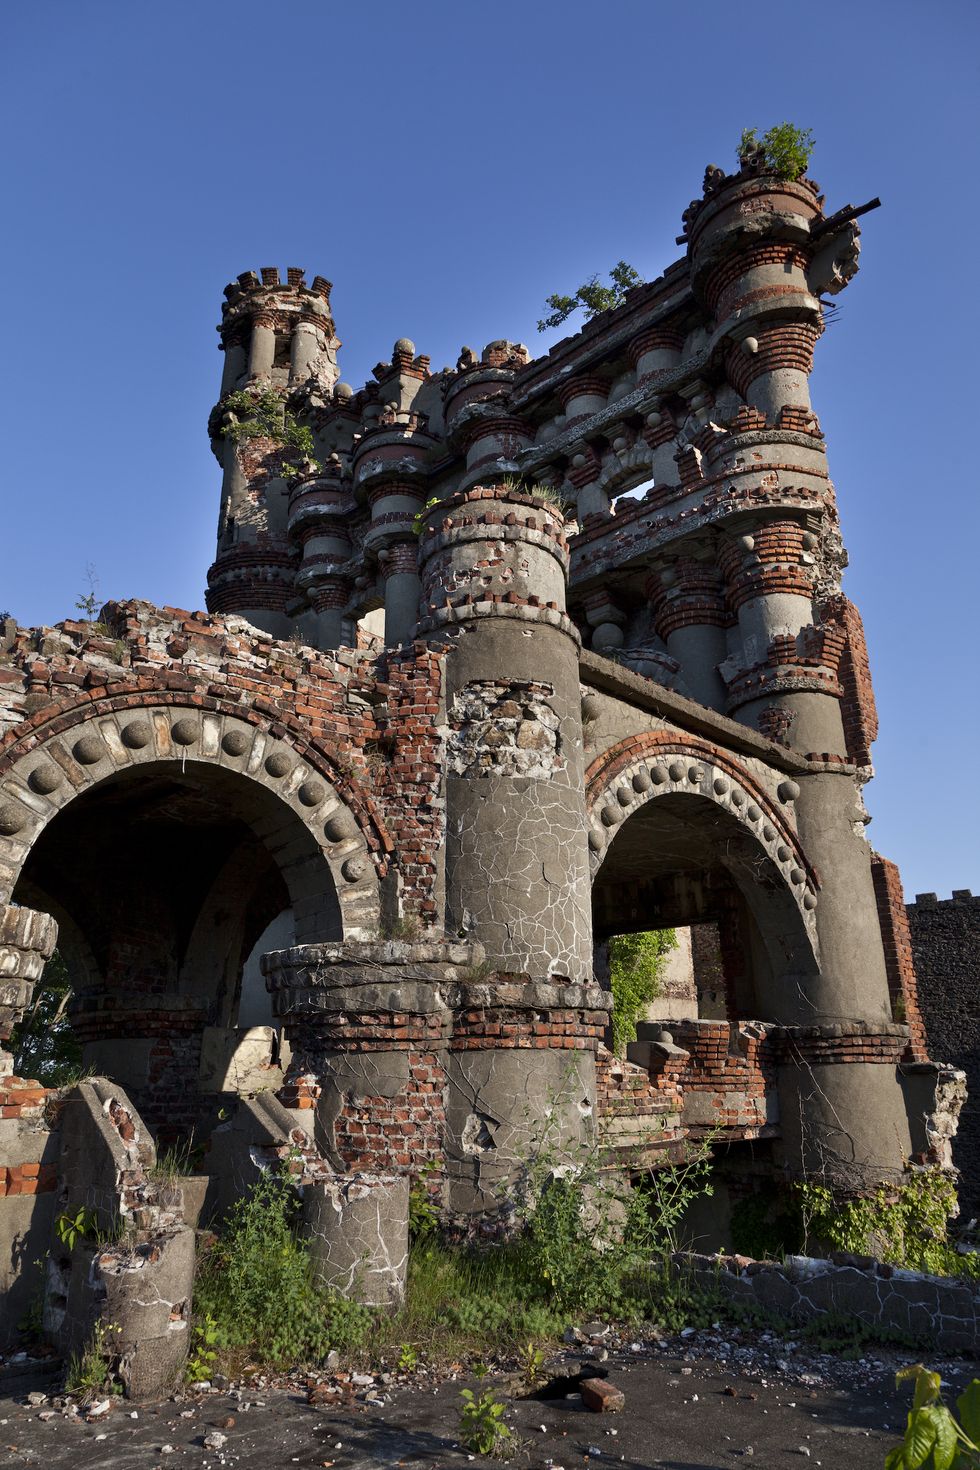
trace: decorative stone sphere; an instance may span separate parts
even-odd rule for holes
[[[597,650],[612,649],[617,649],[623,646],[625,639],[624,631],[619,625],[612,623],[602,623],[595,628],[592,638],[592,647]]]
[[[139,720],[131,722],[124,727],[121,733],[122,742],[130,749],[141,749],[148,745],[152,739],[152,730],[148,722]]]
[[[301,803],[308,807],[315,807],[322,802],[326,794],[326,789],[321,782],[314,780],[308,780],[300,786],[297,794]]]
[[[107,749],[103,740],[97,735],[90,734],[80,737],[73,746],[73,757],[82,765],[93,765],[99,762],[107,753]]]
[[[345,861],[342,866],[342,872],[345,879],[352,883],[361,879],[367,871],[368,864],[365,858],[358,856],[352,856]]]
[[[200,724],[192,718],[179,719],[173,726],[171,732],[174,742],[182,746],[189,746],[197,742],[200,735]]]
[[[791,780],[781,782],[777,789],[777,794],[781,802],[785,804],[795,801],[800,796],[800,788],[797,783]]]
[[[333,814],[325,823],[324,832],[329,841],[338,843],[354,835],[358,829],[352,816],[347,811],[340,811]]]
[[[416,350],[415,343],[406,337],[402,337],[395,342],[393,351],[395,355],[406,354],[413,356],[414,358]]]
[[[723,777],[717,777],[713,780],[712,787],[714,793],[718,796],[723,796],[728,792],[730,783]]]
[[[45,764],[35,768],[30,774],[28,780],[31,789],[40,794],[46,795],[54,792],[63,780],[61,771],[54,764]]]
[[[269,755],[264,762],[264,766],[266,773],[275,779],[281,779],[292,771],[294,763],[284,752],[278,751]]]
[[[743,351],[748,355],[755,355],[759,349],[758,339],[753,336],[748,336],[742,340]]]
[[[249,741],[245,733],[239,730],[234,730],[226,732],[222,739],[222,748],[226,754],[237,757],[243,755],[248,748]]]
[[[11,804],[2,804],[0,808],[0,835],[11,836],[21,830],[25,823],[25,817],[21,809]]]
[[[348,382],[341,381],[336,384],[334,391],[334,397],[338,400],[349,400],[353,398],[354,394],[354,389]]]
[[[670,763],[668,770],[671,780],[677,782],[683,780],[687,772],[687,768],[682,761],[675,760]]]

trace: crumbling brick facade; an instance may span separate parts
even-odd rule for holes
[[[857,210],[826,213],[816,184],[775,178],[750,159],[735,176],[713,169],[684,217],[684,257],[535,361],[523,345],[499,340],[439,371],[403,337],[360,390],[340,382],[328,281],[248,271],[227,289],[220,334],[225,376],[208,428],[223,475],[217,551],[203,613],[110,603],[98,621],[30,631],[5,623],[0,651],[0,897],[14,942],[0,952],[0,1014],[13,1024],[58,931],[73,983],[72,1017],[87,1057],[153,1136],[193,1132],[203,1145],[208,1209],[219,1213],[262,1161],[298,1151],[317,1254],[328,1280],[351,1283],[351,1240],[370,1258],[378,1300],[393,1300],[403,1279],[407,1178],[438,1162],[432,1188],[449,1223],[464,1231],[507,1228],[514,1179],[546,1120],[562,1148],[595,1142],[625,1168],[668,1163],[707,1131],[725,1147],[751,1141],[760,1167],[781,1178],[817,1173],[846,1193],[872,1188],[927,1152],[928,1092],[939,1072],[927,1061],[891,867],[872,856],[861,826],[875,720],[861,619],[840,588],[844,557],[836,501],[808,383],[826,293],[839,291],[857,270]],[[714,934],[711,1013],[644,1029],[624,1060],[608,1051],[611,997],[593,970],[594,947],[614,934],[677,924]],[[8,1192],[50,1176],[10,1155]],[[41,1094],[9,1080],[4,1096]]]

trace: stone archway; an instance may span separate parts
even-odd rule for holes
[[[129,699],[121,709],[93,704],[55,721],[8,747],[0,761],[0,899],[8,899],[30,851],[51,820],[73,800],[108,779],[138,769],[164,765],[185,772],[199,764],[234,774],[274,795],[306,827],[336,887],[345,938],[373,937],[380,917],[379,879],[372,853],[391,845],[367,812],[367,802],[342,799],[336,774],[322,755],[277,732],[247,710],[208,709],[158,698],[135,706]]]
[[[0,776],[0,864],[13,899],[58,917],[75,986],[74,1026],[86,1049],[85,1062],[123,1082],[153,1128],[170,1122],[183,1131],[206,1124],[204,1096],[222,1092],[226,1064],[238,1067],[237,1005],[244,959],[276,915],[289,911],[296,943],[374,937],[379,917],[379,878],[374,856],[387,842],[347,792],[342,799],[324,758],[242,713],[157,701],[122,708],[85,709],[7,750]],[[270,1030],[271,1061],[278,1055],[278,1040]]]
[[[739,986],[738,1012],[760,1020],[799,1022],[812,984],[819,975],[815,917],[819,886],[793,829],[791,811],[798,788],[791,780],[773,781],[774,793],[734,758],[702,740],[653,731],[624,742],[599,756],[587,774],[587,806],[590,856],[596,902],[608,902],[619,884],[625,891],[632,883],[661,918],[651,928],[696,922],[700,904],[706,917],[721,899],[736,900],[747,926],[745,976]],[[687,918],[675,918],[670,907],[686,910]]]

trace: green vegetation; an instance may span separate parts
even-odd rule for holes
[[[659,994],[661,973],[665,956],[678,945],[674,929],[669,929],[614,936],[609,942],[610,979],[614,1005],[612,1021],[614,1050],[620,1055],[624,1054],[628,1043],[636,1039],[636,1024],[645,1007]]]
[[[121,1393],[121,1386],[115,1378],[115,1355],[112,1350],[111,1337],[120,1330],[113,1324],[97,1321],[91,1337],[83,1352],[71,1356],[67,1368],[65,1386],[67,1392],[85,1395],[101,1392]]]
[[[980,1380],[974,1379],[957,1400],[958,1418],[942,1401],[940,1375],[919,1364],[901,1369],[896,1376],[897,1385],[907,1380],[914,1383],[913,1401],[902,1442],[890,1450],[885,1459],[885,1470],[968,1470],[976,1470],[980,1465]]]
[[[609,271],[610,285],[601,285],[597,274],[578,287],[573,296],[554,294],[547,297],[546,305],[551,308],[551,314],[538,321],[538,330],[543,331],[561,326],[578,308],[583,308],[587,322],[601,313],[621,304],[630,290],[643,283],[642,278],[632,266],[621,260]]]
[[[888,1263],[907,1269],[938,1275],[965,1276],[980,1280],[980,1255],[960,1255],[948,1236],[948,1223],[957,1207],[956,1185],[949,1175],[938,1169],[921,1169],[911,1173],[903,1184],[894,1189],[882,1185],[869,1198],[842,1200],[824,1186],[803,1182],[796,1186],[806,1239],[825,1243],[834,1250],[871,1254]]]
[[[502,1458],[506,1458],[513,1439],[513,1431],[503,1422],[506,1406],[497,1400],[493,1389],[488,1389],[478,1396],[471,1389],[463,1389],[461,1393],[460,1426],[460,1441],[466,1450],[473,1454]],[[481,1365],[477,1375],[482,1377],[487,1370]]]
[[[955,1216],[957,1202],[955,1182],[940,1169],[916,1169],[898,1186],[881,1186],[868,1198],[843,1199],[823,1185],[803,1181],[778,1193],[772,1186],[738,1202],[732,1212],[731,1235],[733,1250],[757,1258],[780,1259],[783,1255],[804,1252],[820,1255],[832,1250],[871,1256],[898,1267],[938,1275],[980,1279],[980,1258],[975,1254],[961,1255],[949,1238],[949,1220]]]
[[[47,1087],[58,1088],[72,1085],[82,1077],[82,1051],[68,1018],[68,1008],[73,992],[66,964],[57,949],[51,956],[34,988],[32,1004],[14,1030],[9,1044],[14,1056],[14,1070],[17,1075],[37,1080]]]
[[[86,563],[85,573],[88,590],[84,592],[80,592],[75,602],[75,608],[83,614],[83,618],[88,621],[93,621],[100,609],[101,599],[98,576],[94,564]]]
[[[745,163],[760,155],[768,171],[783,179],[796,181],[805,175],[815,145],[811,131],[798,128],[787,122],[772,127],[759,138],[755,129],[744,129],[737,150],[740,162]]]
[[[228,396],[224,401],[224,407],[231,416],[223,431],[224,437],[237,443],[254,438],[267,438],[296,456],[294,460],[284,462],[279,469],[285,479],[295,478],[304,472],[299,461],[310,461],[318,472],[324,467],[316,456],[316,447],[310,427],[301,424],[287,407],[282,396],[271,389],[257,391],[242,389]]]
[[[315,1279],[307,1243],[295,1232],[298,1200],[287,1171],[264,1175],[249,1193],[235,1203],[222,1236],[204,1253],[195,1287],[195,1314],[198,1327],[205,1323],[207,1339],[202,1343],[206,1351],[247,1348],[252,1354],[275,1365],[323,1358],[331,1348],[353,1348],[365,1340],[373,1315],[359,1304],[324,1289]]]

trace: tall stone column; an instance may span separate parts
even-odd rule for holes
[[[823,438],[811,407],[808,377],[822,324],[819,291],[840,289],[856,266],[855,225],[825,222],[816,184],[772,177],[756,159],[730,177],[708,170],[704,200],[693,205],[687,217],[692,288],[714,320],[716,338],[729,341],[724,357],[728,386],[744,403],[721,423],[711,420],[697,436],[705,479],[726,486],[732,509],[717,521],[727,603],[738,618],[730,655],[721,666],[730,714],[808,759],[812,767],[780,788],[815,879],[814,948],[818,968],[808,980],[795,980],[780,1001],[780,1026],[772,1038],[778,1057],[782,1158],[788,1173],[822,1179],[845,1192],[866,1191],[899,1175],[912,1150],[897,1068],[908,1032],[892,1020],[859,783],[851,766],[841,707],[841,666],[849,631],[835,614],[843,554]]]
[[[446,933],[482,944],[491,974],[478,986],[482,993],[456,1014],[448,1069],[447,1136],[449,1208],[463,1213],[500,1211],[497,1191],[509,1182],[545,1126],[554,1126],[553,1144],[571,1144],[589,1136],[594,1122],[594,1053],[605,1019],[603,993],[592,984],[591,906],[585,814],[577,631],[564,612],[567,552],[560,509],[527,495],[497,487],[462,491],[426,513],[422,538],[423,600],[428,610],[419,632],[446,646],[447,753]]]
[[[316,647],[327,652],[342,646],[344,613],[351,590],[351,545],[349,523],[354,507],[350,489],[339,476],[328,473],[295,480],[290,489],[288,531],[291,541],[301,546],[301,560],[296,582],[298,590],[305,593],[316,616]]]

